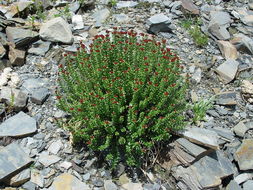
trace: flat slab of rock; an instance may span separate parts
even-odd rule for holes
[[[228,83],[232,81],[235,77],[238,69],[239,64],[240,63],[232,59],[229,59],[222,64],[215,70],[224,81],[226,83]]]
[[[55,155],[41,155],[39,158],[39,162],[41,163],[46,167],[47,167],[55,163],[56,163],[61,160],[61,158]]]
[[[253,139],[245,139],[235,153],[234,156],[235,159],[238,163],[240,170],[248,170],[253,169]]]
[[[14,175],[18,173],[17,171],[25,167],[31,163],[32,161],[29,157],[18,144],[14,143],[11,144],[5,147],[0,150],[0,181]]]
[[[243,96],[248,102],[252,104],[253,102],[253,85],[250,81],[246,80],[243,80],[241,86],[241,91]]]
[[[134,1],[118,1],[116,5],[116,8],[119,9],[129,7],[136,7],[134,6],[138,5],[138,3]]]
[[[88,185],[84,183],[74,176],[70,174],[66,173],[64,173],[59,176],[55,178],[52,184],[48,189],[49,190],[82,190],[90,190],[92,189]]]
[[[206,129],[202,128],[198,128],[194,127],[192,128],[188,128],[183,131],[180,132],[180,133],[183,137],[188,139],[190,141],[194,143],[202,145],[213,149],[217,149],[219,148],[218,141],[218,136],[216,132]]]
[[[8,55],[9,57],[10,62],[12,66],[20,66],[24,65],[25,61],[25,55],[26,55],[25,51],[17,49],[15,49],[12,47],[10,47],[10,50]]]
[[[244,123],[243,121],[239,122],[233,129],[233,130],[236,135],[240,137],[244,137],[244,136],[248,129]]]
[[[4,58],[4,56],[6,52],[6,51],[2,44],[0,42],[0,60],[3,56]]]
[[[22,171],[16,175],[11,178],[12,179],[7,180],[7,184],[6,182],[4,182],[8,185],[16,187],[20,186],[30,180],[31,174],[31,172],[29,168],[27,169],[26,169]]]
[[[42,25],[39,32],[40,37],[44,40],[54,42],[61,42],[67,44],[71,44],[73,41],[73,37],[72,32],[70,26],[63,18],[59,17],[52,19],[43,24]]]
[[[236,92],[232,91],[228,91],[226,92],[218,93],[216,97],[216,101],[215,99],[216,104],[221,105],[228,106],[232,106],[237,104],[236,98],[237,94]]]
[[[35,133],[37,130],[36,120],[23,112],[19,112],[19,113],[11,117],[3,122],[0,126],[0,137],[5,137],[7,136],[12,137],[17,137],[26,136]]]
[[[50,47],[51,43],[52,42],[46,42],[44,41],[40,40],[32,44],[32,46],[28,51],[28,53],[38,55],[44,56],[48,51]]]
[[[237,49],[238,50],[253,55],[253,39],[252,39],[249,37],[243,34],[235,34],[233,39],[231,41],[232,45],[233,43]]]
[[[187,168],[184,168],[180,166],[176,169],[175,174],[175,176],[180,183],[177,185],[179,185],[181,189],[186,189],[184,188],[188,187],[188,189],[200,190],[205,189],[218,188],[222,181],[222,179],[228,176],[233,175],[234,171],[233,165],[228,158],[227,159],[221,151],[216,151],[202,158]]]
[[[38,34],[38,33],[28,29],[25,29],[17,27],[9,27],[9,25],[6,29],[6,33],[8,40],[14,44],[16,48],[17,47],[23,47],[30,44],[31,43],[37,40],[39,35]]]

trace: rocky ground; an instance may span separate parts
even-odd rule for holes
[[[186,189],[197,190],[204,189],[249,190],[253,189],[253,79],[253,0],[217,0],[213,1],[197,0],[181,0],[177,1],[167,0],[111,1],[106,0],[90,1],[31,1],[23,0],[17,1],[0,1],[0,65],[1,69],[0,80],[0,112],[1,116],[0,133],[0,189],[11,190],[19,189],[32,190],[38,189],[51,190],[73,189],[78,190],[115,190],[119,189],[134,190]],[[76,52],[80,40],[89,43],[92,37],[114,27],[120,27],[125,30],[133,29],[139,32],[152,33],[161,38],[165,38],[169,47],[178,53],[185,67],[185,73],[191,74],[190,103],[216,96],[214,106],[207,111],[206,120],[187,126],[185,131],[181,131],[169,145],[163,161],[157,161],[152,168],[141,172],[131,172],[123,165],[119,165],[116,173],[112,175],[105,164],[100,164],[94,154],[83,148],[74,148],[71,143],[71,135],[65,130],[57,126],[56,119],[63,118],[67,115],[57,108],[55,94],[58,65],[64,61],[63,56],[64,52]],[[188,31],[182,25],[182,20],[188,17],[193,14],[202,20],[201,29],[208,37],[208,45],[199,48],[194,42]]]

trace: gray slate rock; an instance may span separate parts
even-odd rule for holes
[[[26,190],[36,190],[36,186],[33,182],[29,181],[23,185],[22,188]]]
[[[217,151],[213,152],[209,155],[202,158],[187,168],[184,168],[180,166],[176,169],[175,174],[176,179],[181,183],[178,183],[180,189],[189,189],[200,190],[208,188],[218,188],[218,187],[221,183],[223,178],[233,175],[234,171],[233,165],[224,155],[221,151]]]
[[[29,157],[18,144],[14,143],[11,143],[11,144],[5,147],[0,150],[0,181],[16,174],[16,171],[29,165],[32,161]]]
[[[243,190],[252,190],[253,188],[253,180],[250,180],[246,181],[243,185]]]
[[[229,32],[227,31],[226,27],[215,22],[210,22],[208,26],[208,29],[209,33],[210,33],[215,37],[220,40],[227,40],[231,38],[229,37],[231,37]]]
[[[31,97],[31,101],[36,104],[41,105],[44,103],[49,96],[50,94],[49,90],[46,88],[38,88],[40,89],[36,89],[32,92]]]
[[[0,94],[0,101],[6,103],[10,106],[13,106],[13,109],[17,111],[19,111],[25,108],[27,103],[28,98],[27,94],[20,90],[15,89],[7,87],[2,87]]]
[[[37,40],[39,36],[38,33],[28,29],[25,29],[17,27],[9,27],[9,25],[6,29],[6,33],[8,40],[14,44],[16,48],[17,47],[23,47],[30,44],[31,43]]]
[[[170,23],[171,25],[171,19],[162,13],[158,14],[157,14],[151,17],[147,20],[148,30],[150,33],[157,34],[159,32],[171,32]]]
[[[234,181],[238,184],[240,185],[241,184],[250,179],[252,179],[253,175],[250,173],[243,173],[241,174],[240,174],[234,178]]]
[[[41,163],[46,167],[48,167],[53,164],[56,163],[61,160],[61,158],[55,155],[40,155],[39,160],[40,164]]]
[[[233,91],[226,91],[228,92],[224,92],[217,94],[215,102],[217,103],[215,104],[227,106],[232,106],[237,104],[236,97],[237,93]]]
[[[104,186],[105,190],[117,190],[120,189],[116,186],[118,185],[114,185],[116,184],[111,181],[113,180],[105,180],[104,182]]]
[[[67,44],[71,44],[73,41],[73,37],[72,32],[70,26],[63,18],[59,17],[58,17],[50,20],[43,24],[40,29],[39,34],[41,38],[47,41],[56,42],[61,42]]]
[[[18,49],[14,49],[14,48],[10,46],[10,50],[8,56],[9,56],[9,60],[12,66],[23,66],[25,62],[25,56],[26,52],[23,50]]]
[[[36,120],[23,112],[19,112],[19,113],[11,117],[3,122],[0,126],[0,137],[4,137],[8,136],[13,137],[21,137],[29,135],[34,133],[37,131]]]
[[[118,1],[116,5],[116,8],[119,9],[123,8],[136,7],[134,6],[138,5],[138,3],[134,1]]]
[[[232,59],[228,59],[215,70],[223,80],[226,83],[228,83],[232,81],[235,77],[238,69],[239,64],[240,63]]]
[[[226,190],[242,190],[242,188],[233,180],[232,179],[228,185],[227,184]]]
[[[188,139],[190,141],[194,143],[202,145],[213,149],[217,149],[219,148],[218,141],[218,136],[216,132],[207,129],[194,127],[192,128],[187,128],[179,133],[183,136],[183,137]]]
[[[237,161],[239,166],[240,170],[248,170],[253,169],[253,139],[244,139],[241,145],[237,150],[234,155],[235,160]]]
[[[248,129],[244,123],[243,121],[239,122],[233,129],[233,130],[236,135],[240,137],[244,137],[244,136]]]
[[[106,8],[99,10],[95,12],[92,16],[95,20],[97,24],[104,23],[106,20],[110,15],[110,11]]]
[[[6,50],[2,44],[1,42],[0,45],[0,59],[3,58],[6,52]]]
[[[26,169],[22,171],[16,175],[11,178],[12,179],[7,180],[7,182],[5,182],[6,184],[12,186],[17,187],[27,182],[27,180],[28,182],[31,176],[31,171],[30,169]]]
[[[50,49],[51,43],[52,42],[47,42],[40,40],[32,44],[32,46],[28,51],[28,53],[38,55],[44,56],[48,51]]]

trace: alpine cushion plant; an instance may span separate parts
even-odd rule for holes
[[[138,34],[133,31],[118,31],[114,27],[114,31],[106,31],[106,35],[96,35],[88,49],[82,42],[80,48],[76,54],[66,54],[66,65],[59,65],[59,88],[57,91],[57,96],[59,108],[69,113],[71,117],[67,125],[73,136],[75,142],[84,142],[92,150],[102,152],[114,168],[119,161],[125,161],[128,166],[140,166],[145,155],[158,143],[169,139],[171,135],[171,131],[181,129],[185,125],[183,113],[186,108],[186,102],[185,97],[187,86],[187,82],[181,74],[182,68],[178,57],[169,50],[166,46],[166,41],[158,42],[152,37],[142,33]]]

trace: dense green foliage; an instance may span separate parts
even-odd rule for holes
[[[76,142],[85,142],[87,146],[93,150],[103,152],[113,168],[120,161],[124,161],[130,166],[139,166],[145,154],[159,142],[170,139],[171,131],[181,129],[185,125],[183,113],[186,108],[186,102],[185,97],[187,86],[187,81],[181,74],[182,68],[178,57],[172,53],[170,49],[166,47],[166,41],[158,42],[151,36],[142,33],[138,34],[133,31],[124,32],[115,30],[111,32],[107,31],[105,35],[101,35],[95,36],[93,43],[86,47],[81,43],[78,53],[66,55],[66,65],[59,65],[59,88],[57,92],[57,97],[59,101],[59,107],[70,114],[71,118],[67,124],[68,128],[72,133]]]

